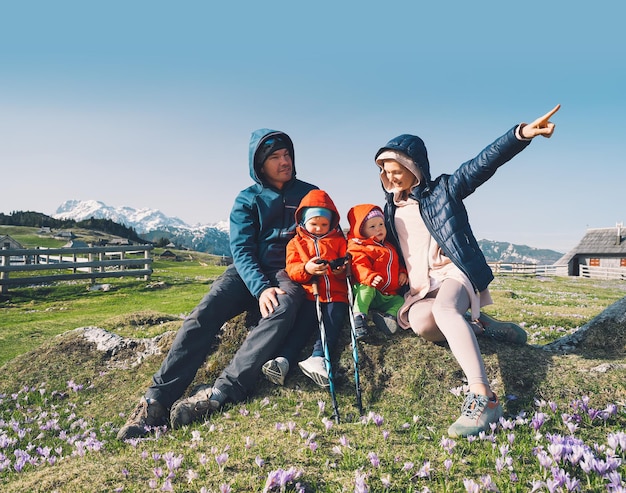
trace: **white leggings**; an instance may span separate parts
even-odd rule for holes
[[[470,300],[466,289],[458,282],[452,279],[446,279],[437,290],[432,291],[423,299],[413,304],[409,310],[408,317],[411,328],[418,335],[429,341],[438,342],[446,340],[452,352],[468,380],[468,385],[481,384],[489,387],[488,381],[481,353],[473,330],[464,317],[470,305]]]

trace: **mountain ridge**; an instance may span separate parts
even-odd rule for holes
[[[540,249],[524,245],[516,245],[509,242],[505,242],[482,239],[477,241],[488,262],[519,263],[535,263],[539,265],[551,265],[561,258],[563,253],[548,249]]]
[[[177,217],[169,217],[159,210],[146,208],[138,209],[126,206],[114,207],[97,200],[67,200],[57,208],[52,217],[59,219],[72,219],[79,221],[93,217],[97,219],[108,219],[133,228],[145,239],[151,241],[167,238],[177,246],[203,252],[230,256],[230,251],[228,234],[229,226],[227,221],[221,221],[217,223],[189,225]],[[507,242],[482,239],[477,241],[488,262],[521,263],[535,263],[541,265],[550,265],[562,257],[563,253],[547,249],[540,249],[524,245],[517,245]]]
[[[72,219],[76,221],[84,220],[92,217],[98,219],[108,219],[134,229],[139,234],[148,241],[156,241],[165,238],[178,247],[192,250],[220,255],[230,255],[229,237],[228,232],[229,228],[227,220],[212,224],[204,224],[190,225],[178,218],[168,216],[159,210],[147,208],[137,209],[127,206],[114,207],[97,200],[70,200],[64,201],[52,216],[56,219]]]

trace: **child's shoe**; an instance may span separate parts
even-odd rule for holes
[[[503,413],[502,407],[495,393],[492,400],[486,396],[470,392],[467,395],[462,407],[461,416],[448,428],[448,435],[453,438],[460,437],[464,437],[472,435],[477,436],[480,432],[489,430],[491,423],[497,423]]]
[[[386,334],[391,335],[395,334],[398,330],[398,325],[395,316],[383,312],[375,311],[371,311],[373,321],[377,329]]]
[[[289,363],[287,359],[283,357],[278,357],[268,361],[262,366],[262,372],[266,377],[269,381],[277,385],[283,385],[286,377],[289,370]]]
[[[362,314],[354,315],[355,339],[360,340],[365,339],[369,335],[367,325],[367,321],[366,316]]]
[[[303,361],[299,362],[299,366],[303,373],[321,387],[330,387],[328,373],[325,363],[324,357],[318,356],[312,356]]]

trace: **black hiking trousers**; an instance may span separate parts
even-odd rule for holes
[[[195,377],[197,371],[206,359],[217,335],[224,323],[247,310],[259,310],[258,301],[249,291],[234,266],[230,265],[226,270],[213,284],[208,292],[185,320],[176,335],[173,343],[160,368],[153,376],[153,382],[144,396],[154,399],[167,408],[180,398]],[[230,362],[217,379],[213,385],[225,394],[231,402],[239,402],[245,400],[254,388],[261,373],[262,365],[277,354],[280,346],[293,326],[305,296],[304,291],[299,284],[289,279],[285,271],[281,270],[269,276],[273,286],[280,287],[286,294],[278,295],[279,305],[267,318],[261,318],[256,326],[252,328]]]

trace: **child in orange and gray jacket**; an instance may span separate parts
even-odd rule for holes
[[[345,270],[347,242],[339,226],[339,214],[332,200],[324,190],[311,190],[302,200],[295,214],[296,220],[296,236],[289,241],[286,252],[286,271],[290,278],[302,285],[306,293],[306,299],[301,310],[306,310],[307,317],[317,318],[315,297],[313,290],[313,282],[317,282],[322,314],[328,347],[331,352],[336,344],[348,310],[348,288]],[[275,384],[283,385],[285,377],[293,363],[312,335],[311,323],[292,329],[285,341],[280,355],[264,364],[262,370],[266,377]],[[320,387],[329,387],[329,381],[321,338],[315,341],[311,357],[299,363],[300,369]]]
[[[362,339],[368,336],[367,315],[371,308],[372,318],[377,328],[385,333],[394,334],[398,329],[396,318],[397,312],[404,302],[404,298],[399,293],[400,289],[408,283],[407,270],[400,264],[400,258],[395,249],[386,239],[386,230],[383,211],[380,207],[370,204],[360,204],[351,208],[347,215],[350,227],[348,235],[348,252],[351,256],[352,273],[356,283],[354,287],[354,318],[356,339]]]

